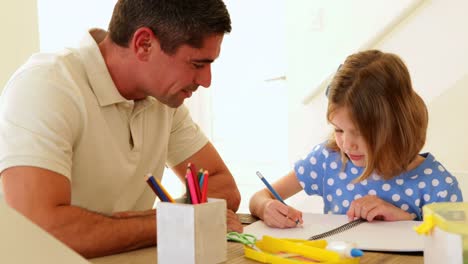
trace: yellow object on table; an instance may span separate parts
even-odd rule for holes
[[[354,264],[359,263],[360,259],[359,257],[353,258],[346,258],[342,257],[336,252],[324,248],[327,246],[327,241],[323,240],[317,240],[313,241],[296,239],[284,239],[274,238],[270,236],[263,236],[263,238],[255,243],[257,250],[249,246],[244,246],[245,257],[264,263],[279,264],[319,263],[326,264]]]
[[[424,220],[422,224],[415,228],[416,232],[426,235],[424,246],[424,263],[432,264],[433,263],[468,263],[468,203],[464,202],[446,202],[442,203],[434,203],[423,206],[423,210]]]

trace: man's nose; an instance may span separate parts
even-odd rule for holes
[[[200,70],[197,76],[196,82],[197,84],[207,88],[211,85],[211,65],[208,64]]]

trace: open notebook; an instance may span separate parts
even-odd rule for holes
[[[358,248],[363,250],[378,251],[391,251],[408,252],[423,251],[424,245],[424,237],[419,235],[414,231],[413,227],[418,225],[422,222],[414,221],[397,221],[393,222],[381,221],[375,221],[371,222],[365,222],[331,236],[324,238],[328,241],[347,241],[356,243]],[[308,239],[315,235],[323,233],[336,228],[348,222],[346,215],[338,215],[320,214],[304,213],[303,216],[304,223],[302,227],[286,229],[271,228],[265,225],[263,221],[258,221],[244,228],[244,233],[248,233],[254,235],[259,239],[264,235],[282,238],[289,238]]]

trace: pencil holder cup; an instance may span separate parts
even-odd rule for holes
[[[227,260],[226,219],[226,201],[221,199],[213,199],[209,198],[207,203],[192,205],[192,204],[161,202],[157,202],[157,253],[158,263],[163,264],[168,263],[207,264],[223,262]]]

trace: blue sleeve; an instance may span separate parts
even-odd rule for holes
[[[300,160],[295,163],[294,170],[297,178],[304,191],[309,195],[317,194],[323,196],[323,179],[325,171],[324,167],[325,163],[326,157],[328,157],[329,150],[325,148],[325,142],[314,147],[312,151],[303,159]]]
[[[457,179],[449,173],[444,173],[441,178],[441,182],[443,183],[443,189],[445,190],[441,190],[437,193],[436,198],[434,202],[463,202],[463,198],[461,190],[458,183]]]
[[[462,202],[463,200],[462,193],[458,185],[458,182],[456,178],[446,171],[440,173],[437,177],[433,177],[426,182],[426,188],[428,191],[423,196],[421,201],[420,208],[427,204],[442,202]]]

